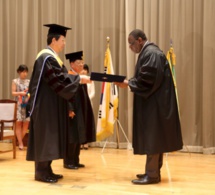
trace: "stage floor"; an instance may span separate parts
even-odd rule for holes
[[[215,155],[206,155],[200,154],[176,152],[170,153],[164,155],[164,162],[161,174],[161,181],[159,184],[145,185],[132,185],[131,180],[136,178],[136,173],[144,173],[145,159],[145,155],[133,155],[132,150],[106,148],[102,154],[102,148],[90,148],[87,150],[81,150],[80,163],[85,164],[86,168],[81,168],[77,170],[71,170],[63,168],[63,160],[55,160],[52,164],[53,171],[64,175],[63,179],[54,184],[43,183],[34,180],[34,163],[25,160],[26,156],[26,151],[19,151],[17,148],[17,159],[12,159],[12,152],[0,154],[0,195],[68,195],[139,195],[151,194],[154,195],[184,194],[191,195],[215,194]],[[0,146],[2,148],[2,142]]]

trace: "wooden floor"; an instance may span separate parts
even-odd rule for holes
[[[122,149],[117,149],[105,148],[104,152],[101,154],[102,148],[91,148],[88,150],[81,150],[81,163],[86,164],[86,167],[78,170],[72,170],[64,169],[62,165],[62,160],[53,161],[53,169],[55,173],[60,173],[64,175],[64,178],[55,184],[42,183],[34,180],[34,163],[25,160],[26,155],[26,151],[21,151],[17,150],[17,159],[12,159],[12,152],[0,154],[0,195],[74,195],[143,195],[147,194],[158,195],[180,194],[195,195],[208,195],[215,194],[215,156],[213,155],[191,154],[178,152],[170,153],[164,156],[164,163],[161,174],[162,180],[160,184],[146,185],[133,185],[130,180],[135,179],[137,173],[143,173],[145,162],[145,156],[133,155],[132,150]]]

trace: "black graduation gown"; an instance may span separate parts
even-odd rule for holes
[[[56,159],[63,158],[65,154],[65,142],[67,137],[68,129],[68,101],[72,98],[74,94],[77,90],[79,85],[80,77],[77,75],[69,75],[67,70],[65,66],[60,66],[57,61],[54,57],[49,57],[46,61],[40,82],[38,90],[37,89],[37,84],[39,81],[39,77],[44,59],[51,54],[45,53],[40,56],[35,62],[33,71],[29,87],[30,97],[29,101],[30,109],[34,109],[30,118],[30,128],[28,141],[27,156],[27,160],[40,161],[48,161]],[[33,103],[35,96],[37,97],[33,107]]]
[[[179,116],[175,91],[172,77],[169,65],[165,55],[163,53],[157,46],[152,43],[148,43],[143,49],[139,55],[135,69],[135,76],[129,80],[129,86],[132,92],[134,92],[133,115],[133,142],[134,154],[154,154],[175,151],[181,149],[183,145],[182,140],[181,130]]]
[[[76,144],[88,143],[96,141],[95,124],[94,116],[90,100],[87,91],[87,85],[85,84],[80,84],[78,89],[77,92],[73,98],[73,103],[70,103],[70,110],[74,110],[75,114],[74,118],[70,118],[69,121],[70,124],[69,129],[69,143],[78,143]]]

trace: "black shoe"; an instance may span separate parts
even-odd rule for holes
[[[51,176],[56,179],[62,179],[63,177],[64,176],[60,174],[56,174],[52,173]]]
[[[140,179],[144,177],[145,177],[146,174],[137,174],[136,177]],[[161,176],[159,174],[159,183],[161,180]]]
[[[142,178],[147,174],[137,174],[136,177],[140,179],[141,178]]]
[[[55,183],[59,180],[58,179],[51,176],[35,176],[35,180],[38,181],[49,183]]]
[[[79,168],[84,168],[86,166],[83,164],[76,164],[78,165],[74,165],[77,166]]]
[[[64,168],[71,169],[78,169],[78,166],[70,164],[64,164]]]
[[[135,184],[143,185],[150,184],[154,184],[159,183],[159,177],[155,178],[152,178],[147,175],[146,173],[145,176],[139,179],[132,180],[132,183]]]

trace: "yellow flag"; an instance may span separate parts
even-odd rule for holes
[[[97,141],[100,141],[114,134],[114,124],[116,117],[117,119],[118,98],[118,94],[117,87],[113,83],[103,82],[102,84],[102,88],[100,100],[99,110],[97,124],[97,133],[96,137]],[[114,74],[113,66],[112,62],[111,53],[109,47],[109,43],[108,45],[105,53],[104,66],[104,72],[107,74]]]
[[[176,64],[176,55],[175,55],[173,47],[171,46],[168,52],[167,53],[167,60],[168,60],[171,71],[174,84],[175,88],[175,90],[177,101],[179,116],[180,116],[179,104],[178,97],[177,89],[176,80],[175,66]]]

